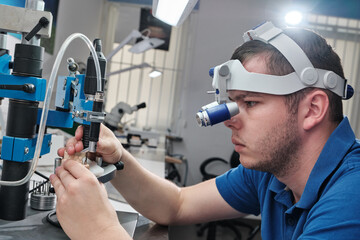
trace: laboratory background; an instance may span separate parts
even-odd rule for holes
[[[152,15],[152,0],[49,0],[45,3],[45,10],[52,13],[51,39],[41,38],[42,44],[45,48],[43,59],[42,79],[50,79],[57,56],[65,40],[73,33],[80,33],[86,36],[92,43],[94,39],[101,39],[102,57],[107,60],[104,88],[103,105],[103,123],[110,127],[122,143],[127,146],[145,167],[180,186],[188,186],[223,173],[232,167],[234,158],[238,159],[231,141],[231,131],[221,123],[213,126],[200,127],[196,115],[203,106],[215,100],[209,70],[218,64],[229,60],[235,48],[243,43],[243,32],[269,20],[279,27],[298,26],[312,29],[324,36],[340,56],[348,83],[354,87],[355,95],[348,101],[344,101],[344,112],[348,117],[356,136],[360,138],[360,96],[359,92],[360,64],[360,1],[353,0],[198,0],[186,17],[178,26],[172,26],[161,21]],[[56,94],[61,87],[71,88],[64,79],[57,76],[75,76],[76,72],[82,74],[86,73],[90,50],[80,39],[76,39],[68,45],[59,64],[52,95],[49,100],[49,108],[54,109],[68,100],[65,91],[61,98]],[[47,153],[39,159],[37,172],[43,171],[46,176],[53,171],[57,148],[62,147],[78,125],[83,123],[81,113],[74,110],[71,116],[74,122],[61,126],[49,127],[45,130],[52,135]],[[206,230],[199,232],[202,226],[190,226],[174,227],[170,232],[170,239],[207,239]],[[1,104],[1,137],[5,137],[11,96],[6,95]],[[13,55],[15,43],[20,43],[19,34],[8,35],[6,46]],[[262,217],[250,217],[244,224],[249,224],[251,230],[256,230]],[[233,239],[229,231],[218,227],[218,239]],[[118,195],[107,185],[110,198],[123,202],[122,197]],[[17,1],[0,0],[0,6],[16,4]],[[30,188],[36,187],[42,182],[35,182]],[[71,70],[72,62],[76,65],[76,70]],[[260,235],[255,233],[254,239],[260,239]],[[93,114],[97,118],[102,114]],[[0,239],[3,232],[0,227]],[[93,78],[97,77],[94,69]],[[85,103],[79,105],[86,108]],[[16,227],[16,221],[11,224]]]
[[[359,3],[355,1],[244,1],[209,1],[199,1],[198,5],[181,26],[171,28],[169,50],[151,49],[143,53],[135,54],[128,51],[131,45],[125,45],[109,62],[112,72],[147,63],[151,67],[141,67],[110,76],[105,110],[109,112],[119,102],[124,102],[132,106],[145,101],[147,107],[124,117],[122,121],[141,130],[146,129],[181,138],[182,141],[173,141],[173,153],[185,155],[188,160],[189,166],[188,184],[198,183],[202,178],[199,169],[201,162],[211,157],[219,157],[229,160],[233,150],[231,142],[231,132],[221,124],[209,128],[200,128],[196,122],[195,115],[202,106],[214,100],[213,95],[206,92],[212,90],[211,81],[208,71],[219,63],[229,60],[235,48],[243,43],[242,35],[247,30],[269,19],[279,26],[292,26],[285,22],[285,15],[291,10],[300,10],[306,13],[300,25],[316,30],[327,38],[342,59],[347,79],[357,92],[356,80],[359,76],[359,26]],[[75,32],[85,33],[90,39],[101,38],[103,42],[105,55],[109,53],[134,30],[139,30],[141,13],[142,8],[151,8],[151,1],[94,1],[88,0],[66,1],[62,0],[59,5],[56,28],[55,51],[69,35]],[[344,102],[344,109],[358,137],[360,133],[360,125],[358,109],[358,98],[356,93],[351,100]],[[88,54],[85,46],[69,45],[68,51],[75,58],[86,59]],[[55,56],[46,56],[44,63],[44,76],[50,72]],[[155,79],[148,76],[153,67],[164,73]]]

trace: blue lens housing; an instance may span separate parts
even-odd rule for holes
[[[226,104],[220,104],[220,105],[213,107],[210,108],[205,110],[207,113],[209,117],[210,123],[211,126],[216,124],[227,120],[231,118],[231,116],[228,107],[227,108]]]

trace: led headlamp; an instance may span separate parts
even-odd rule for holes
[[[212,85],[215,90],[215,98],[216,102],[211,105],[206,105],[197,114],[196,118],[200,126],[209,126],[229,119],[239,112],[230,107],[232,110],[227,113],[220,116],[218,112],[213,109],[215,104],[217,109],[224,109],[223,104],[229,109],[228,97],[227,90],[238,90],[280,95],[287,95],[308,87],[327,89],[333,92],[344,99],[349,99],[353,94],[353,90],[351,86],[347,84],[347,81],[336,74],[332,71],[314,68],[311,62],[303,51],[291,38],[284,34],[282,30],[273,26],[272,22],[267,22],[246,32],[243,37],[245,41],[258,40],[272,45],[281,52],[295,70],[295,72],[283,76],[279,76],[248,72],[244,67],[239,60],[230,60],[216,67],[210,71],[210,75],[214,75]]]

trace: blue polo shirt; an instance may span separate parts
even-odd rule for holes
[[[261,213],[261,229],[262,239],[269,239],[273,240],[286,239],[360,239],[360,143],[356,139],[346,116],[329,138],[322,151],[310,175],[301,198],[296,204],[292,203],[292,190],[287,190],[285,185],[276,179],[272,174],[244,168],[241,165],[216,178],[216,183],[218,190],[227,203],[240,212],[257,215]]]

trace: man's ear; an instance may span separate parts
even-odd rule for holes
[[[324,91],[320,90],[314,90],[307,94],[300,104],[301,104],[302,111],[304,114],[303,122],[303,126],[304,130],[309,130],[316,126],[323,121],[327,116],[328,111],[329,107],[329,99],[327,95]]]

